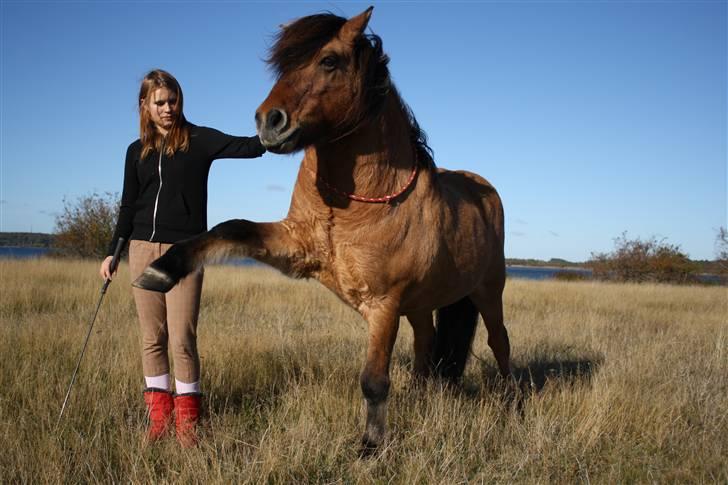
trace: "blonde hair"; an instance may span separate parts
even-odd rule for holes
[[[183,96],[181,88],[177,80],[165,70],[155,69],[146,74],[142,81],[139,96],[140,128],[140,140],[142,145],[141,160],[154,150],[161,151],[163,146],[166,155],[172,157],[177,150],[187,151],[189,147],[189,127],[183,113]],[[149,96],[158,88],[166,88],[177,96],[177,117],[165,137],[160,133],[152,120],[148,109],[145,109],[144,104],[149,102]]]

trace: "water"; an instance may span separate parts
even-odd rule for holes
[[[509,266],[507,269],[507,276],[510,278],[520,278],[534,280],[545,280],[554,278],[557,273],[573,273],[587,278],[591,276],[591,270],[579,268],[564,268],[542,267],[514,266]],[[254,266],[262,264],[251,258],[246,258],[229,261],[227,264],[238,266]]]
[[[31,258],[37,258],[47,254],[50,250],[50,248],[34,247],[0,247],[0,258],[26,259]]]
[[[520,278],[534,280],[542,280],[551,279],[555,277],[557,273],[566,273],[578,275],[587,278],[591,276],[591,270],[579,268],[563,268],[541,267],[517,266],[508,266],[506,270],[508,278]]]

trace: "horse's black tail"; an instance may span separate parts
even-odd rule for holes
[[[456,382],[463,374],[475,332],[478,318],[478,312],[475,306],[469,298],[466,297],[452,304],[437,310],[435,341],[433,351],[433,362],[436,372],[439,376]]]

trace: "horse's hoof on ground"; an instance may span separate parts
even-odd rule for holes
[[[362,438],[358,454],[360,458],[369,458],[373,456],[378,452],[379,448],[379,443],[374,442],[366,435]]]
[[[142,289],[166,293],[175,286],[176,282],[173,278],[166,273],[158,269],[149,266],[144,271],[132,284],[132,286]]]
[[[362,443],[360,447],[358,452],[359,458],[364,459],[371,458],[377,453],[378,447],[374,445],[367,443]]]

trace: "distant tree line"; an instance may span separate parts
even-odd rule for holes
[[[585,263],[573,262],[559,258],[552,258],[547,261],[534,259],[510,258],[506,258],[506,265],[519,265],[523,266],[546,267],[564,268],[567,267],[576,267],[583,266]]]
[[[52,234],[24,232],[2,232],[0,235],[0,247],[9,247],[7,246],[18,247],[50,248],[53,247],[55,236]]]

